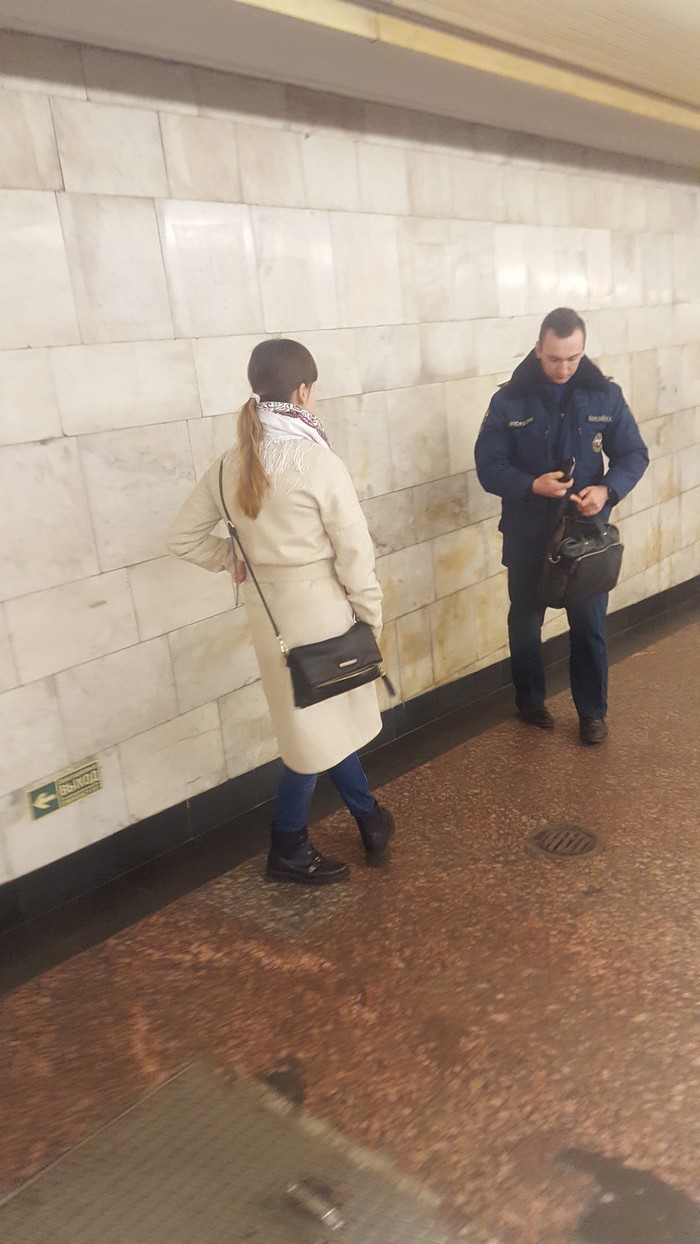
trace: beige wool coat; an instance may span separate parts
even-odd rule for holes
[[[272,486],[255,521],[236,508],[238,457],[234,449],[213,462],[177,515],[169,531],[168,550],[214,573],[233,569],[231,542],[212,533],[225,514],[219,496],[219,465],[222,460],[224,497],[246,552],[287,647],[319,641],[345,632],[353,624],[353,614],[370,625],[378,638],[381,628],[381,589],[377,580],[371,537],[350,476],[340,459],[325,447],[307,439],[294,441],[293,451],[272,478]],[[294,706],[290,674],[250,576],[244,584],[244,600],[263,685],[281,757],[289,768],[300,773],[318,773],[329,769],[375,737],[382,727],[374,682],[301,710]]]

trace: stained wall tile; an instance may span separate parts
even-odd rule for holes
[[[143,819],[224,782],[227,777],[219,716],[217,704],[207,704],[121,743],[118,750],[127,807],[132,820]]]
[[[47,350],[41,349],[0,351],[0,444],[13,444],[53,438],[61,435],[61,425]]]

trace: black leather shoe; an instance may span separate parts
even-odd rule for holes
[[[532,725],[545,730],[550,730],[554,728],[554,719],[545,707],[531,709],[518,709],[518,717],[527,724]]]
[[[367,862],[370,866],[378,867],[385,863],[388,843],[395,829],[393,817],[389,811],[377,803],[371,813],[355,818],[357,822],[365,849]]]
[[[290,858],[283,857],[271,849],[268,855],[266,870],[266,877],[278,881],[288,881],[315,886],[333,884],[345,880],[350,872],[343,862],[323,857],[308,839],[301,844]]]
[[[579,720],[579,730],[581,742],[586,745],[595,745],[603,743],[607,737],[608,733],[608,728],[604,719],[584,717]]]

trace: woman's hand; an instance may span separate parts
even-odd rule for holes
[[[244,562],[237,562],[234,568],[230,572],[233,583],[236,585],[244,582],[247,576],[247,569]]]

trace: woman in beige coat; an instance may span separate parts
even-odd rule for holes
[[[219,487],[220,462],[223,462],[223,494],[247,557],[288,648],[345,633],[353,623],[353,615],[370,625],[378,639],[381,631],[381,590],[377,581],[371,538],[352,482],[341,460],[332,453],[322,426],[314,414],[316,363],[306,347],[284,338],[261,342],[252,352],[247,374],[253,393],[239,413],[237,445],[211,465],[173,523],[169,536],[170,551],[213,572],[228,570],[238,582],[245,578],[245,565],[236,562],[229,541],[211,534],[225,514]],[[327,771],[358,824],[369,864],[383,863],[394,821],[372,796],[356,751],[378,734],[382,726],[374,682],[303,709],[295,708],[290,674],[257,591],[249,580],[245,585],[245,604],[263,685],[283,763],[274,814],[267,877],[316,885],[342,881],[348,874],[344,863],[323,857],[308,839],[308,813],[318,773]]]

